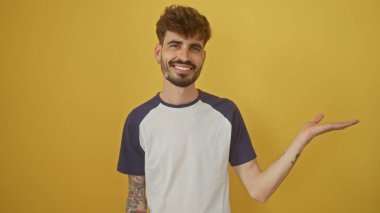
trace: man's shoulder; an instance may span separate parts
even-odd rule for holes
[[[240,113],[238,108],[236,104],[231,100],[227,98],[222,98],[218,96],[205,92],[202,91],[200,99],[205,103],[209,105],[215,110],[222,114],[226,119],[228,119],[231,124],[233,123],[234,118],[236,118],[236,115]]]
[[[126,121],[128,123],[140,123],[143,119],[150,111],[158,106],[160,102],[157,96],[158,95],[156,95],[151,98],[143,103],[132,109],[130,113],[128,115]]]
[[[216,95],[203,91],[200,90],[201,92],[200,100],[210,105],[214,108],[219,109],[224,111],[224,110],[228,109],[233,110],[237,109],[237,107],[236,105],[231,99],[223,97],[220,97]]]

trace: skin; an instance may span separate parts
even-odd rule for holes
[[[332,123],[320,123],[324,116],[323,114],[319,114],[312,120],[306,123],[288,148],[280,158],[269,166],[266,170],[262,171],[256,159],[240,165],[233,167],[235,171],[240,178],[252,198],[264,204],[283,181],[290,171],[300,155],[305,146],[310,143],[313,138],[319,135],[332,131],[341,130],[358,123],[358,120],[354,120]]]
[[[157,62],[161,65],[161,68],[164,78],[176,86],[184,88],[194,83],[197,79],[200,74],[203,65],[205,54],[202,43],[197,40],[191,39],[188,41],[182,37],[179,37],[175,34],[171,32],[167,32],[164,40],[162,45],[157,45],[156,50],[158,54],[156,57]],[[185,52],[180,50],[184,48],[188,49]]]
[[[195,37],[187,38],[179,34],[170,31],[166,32],[163,44],[157,44],[154,53],[157,63],[160,64],[163,75],[163,88],[159,95],[163,101],[173,105],[185,104],[193,101],[198,96],[198,92],[195,86],[195,82],[201,71],[206,55],[204,48],[204,41]],[[342,130],[358,123],[357,119],[341,122],[336,122],[320,123],[325,115],[319,114],[313,119],[305,123],[295,138],[281,157],[264,170],[261,169],[256,159],[234,167],[234,170],[239,177],[249,193],[251,197],[261,203],[265,203],[282,182],[291,170],[305,147],[317,136],[331,131]],[[145,212],[146,210],[146,200],[141,195],[145,194],[145,180],[144,176],[128,176],[133,180],[129,182],[130,192],[131,196],[128,196],[127,212]],[[191,67],[192,69],[184,71],[172,65],[172,61],[190,62],[192,65],[181,63],[174,64],[183,68]],[[193,49],[195,45],[198,49]],[[128,206],[132,210],[128,211]],[[172,81],[179,81],[174,83]],[[182,83],[183,85],[177,86]]]
[[[198,92],[195,87],[195,82],[192,83],[185,87],[180,87],[175,85],[167,79],[167,76],[177,79],[183,79],[187,80],[192,79],[200,74],[206,56],[206,52],[204,49],[204,41],[196,38],[186,38],[183,36],[173,32],[167,31],[162,44],[157,44],[154,53],[157,63],[161,65],[163,76],[163,88],[159,96],[166,102],[172,104],[185,104],[191,102],[198,96]],[[177,69],[169,64],[170,61],[178,61],[176,60],[189,61],[197,67],[187,72]],[[179,41],[178,46],[171,45],[173,41]],[[175,65],[185,67],[189,67],[187,65],[179,63]]]
[[[145,195],[145,177],[143,176],[138,176],[130,175],[128,176],[129,182],[129,189],[127,201],[126,212],[129,213],[146,213],[147,211],[147,201]]]

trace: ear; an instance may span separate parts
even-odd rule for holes
[[[158,64],[160,64],[161,55],[162,45],[158,43],[155,48],[154,53],[155,58]]]

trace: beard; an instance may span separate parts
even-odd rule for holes
[[[167,80],[176,86],[184,88],[185,87],[187,87],[195,82],[198,78],[200,74],[202,67],[202,65],[198,67],[191,62],[190,61],[186,61],[176,60],[174,61],[172,60],[167,63],[165,63],[161,58],[161,69],[164,76],[166,80]],[[172,71],[169,69],[175,69],[174,64],[184,64],[192,66],[191,71],[193,71],[187,74],[176,73],[176,72],[172,70]]]

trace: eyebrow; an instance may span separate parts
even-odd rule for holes
[[[183,42],[181,41],[176,40],[172,40],[168,42],[167,45],[174,44],[181,44],[182,46]],[[197,47],[203,49],[203,46],[197,43],[193,43],[189,45],[192,47]]]
[[[175,40],[172,40],[167,43],[168,45],[173,44],[183,44],[183,42]]]

